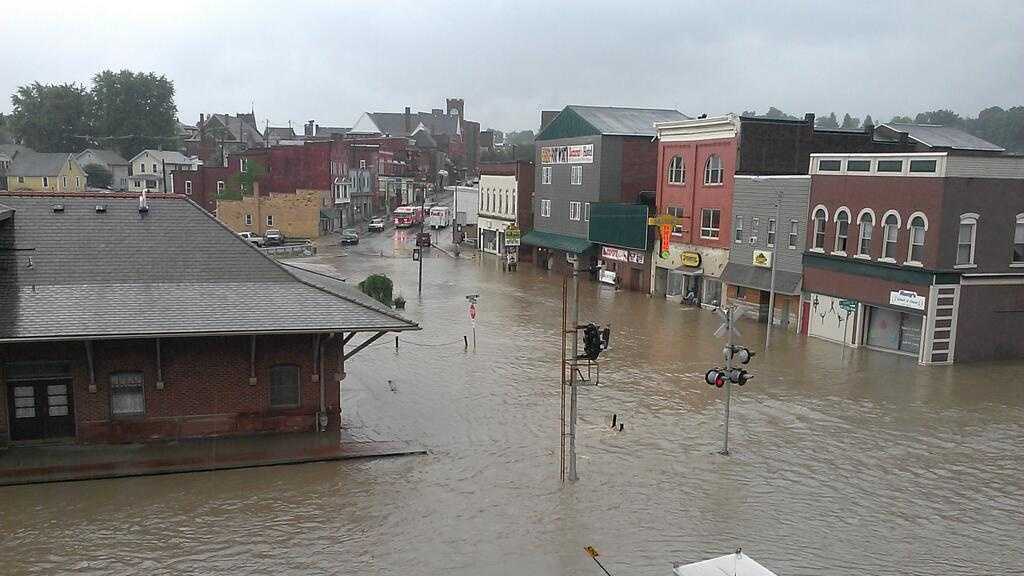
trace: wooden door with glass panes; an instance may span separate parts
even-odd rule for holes
[[[66,363],[37,363],[11,364],[7,366],[8,413],[12,440],[26,440],[68,437],[75,436],[72,394],[72,381],[66,370]]]

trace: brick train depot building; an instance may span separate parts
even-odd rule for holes
[[[124,442],[264,432],[338,430],[341,415],[340,392],[346,361],[367,344],[389,332],[419,329],[415,325],[335,279],[274,262],[183,196],[159,195],[146,200],[124,194],[87,194],[13,193],[0,196],[0,398],[0,444],[44,439],[71,442]]]

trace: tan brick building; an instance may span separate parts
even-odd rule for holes
[[[257,190],[255,194],[244,196],[239,200],[217,199],[216,217],[235,232],[247,231],[262,235],[269,229],[278,229],[286,238],[315,238],[332,230],[325,230],[321,223],[321,209],[325,208],[325,202],[333,203],[333,197],[330,191],[310,190],[298,190],[294,193],[276,193],[262,194]]]

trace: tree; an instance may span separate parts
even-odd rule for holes
[[[0,113],[0,144],[9,144],[14,143],[15,138],[12,130],[11,129],[11,121],[10,116]]]
[[[831,112],[829,116],[825,117],[825,116],[820,117],[816,120],[815,125],[817,128],[824,129],[838,129],[840,125],[839,125],[835,112]]]
[[[755,117],[758,115],[757,114],[756,110],[744,110],[741,114],[742,117]]]
[[[176,149],[180,147],[173,83],[162,75],[124,70],[117,73],[107,70],[93,76],[93,111],[96,133],[107,147],[116,147],[124,158],[131,158],[143,149]]]
[[[91,133],[90,112],[92,102],[90,94],[84,87],[76,84],[45,85],[37,82],[30,85],[19,87],[11,98],[13,109],[11,117],[11,127],[16,137],[25,145],[39,152],[72,152],[83,148],[90,142],[82,137]]]
[[[844,116],[841,128],[846,129],[854,129],[860,127],[860,121],[857,117],[852,117],[848,112]]]
[[[874,122],[870,114],[865,116],[865,117],[861,126],[866,132],[874,128]]]
[[[919,113],[915,118],[914,122],[920,124],[933,124],[956,127],[960,125],[962,121],[960,116],[951,110],[936,110],[932,111]]]
[[[892,123],[913,123],[913,119],[909,116],[904,116],[898,115],[893,117],[890,121]]]
[[[777,108],[772,105],[763,117],[777,119],[794,120],[798,120],[797,116],[792,116]]]
[[[375,274],[368,277],[363,281],[358,284],[359,289],[365,294],[388,306],[392,306],[392,298],[393,284],[392,280],[385,275],[381,274]]]
[[[88,187],[108,189],[113,179],[112,173],[102,165],[92,163],[82,167],[87,175],[87,183]]]

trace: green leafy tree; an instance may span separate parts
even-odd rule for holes
[[[0,144],[10,144],[15,142],[14,134],[11,128],[11,121],[10,116],[0,113]]]
[[[840,126],[837,119],[836,114],[833,112],[828,116],[819,117],[815,122],[816,127],[822,129],[838,129]]]
[[[861,127],[866,131],[874,127],[874,122],[870,114],[865,116]]]
[[[857,117],[852,117],[848,112],[844,116],[841,128],[846,129],[854,129],[860,127],[860,121]]]
[[[767,118],[793,120],[799,119],[796,116],[790,115],[779,109],[773,106],[771,106],[764,116]]]
[[[915,118],[914,122],[920,124],[933,124],[956,127],[960,125],[962,120],[959,115],[952,111],[945,109],[919,113]]]
[[[19,87],[11,98],[13,109],[10,120],[12,131],[23,144],[39,152],[73,152],[83,148],[90,143],[86,137],[92,132],[90,117],[92,99],[90,93],[82,86],[75,84],[46,85],[36,82],[30,85]]]
[[[116,148],[126,158],[131,158],[143,149],[176,149],[180,147],[173,83],[162,75],[124,70],[117,72],[106,70],[93,76],[93,113],[96,132],[105,145]]]
[[[87,185],[90,187],[108,189],[113,179],[112,173],[108,169],[101,165],[92,163],[82,167],[87,176]]]
[[[744,110],[741,114],[741,116],[746,117],[755,117],[758,115],[757,114],[756,110]]]
[[[252,195],[255,189],[254,184],[261,182],[266,173],[263,163],[252,159],[248,159],[245,163],[245,168],[231,178],[227,184],[223,193],[218,194],[218,198],[228,200],[228,199],[239,200],[244,196]]]
[[[909,116],[897,115],[890,120],[891,123],[913,123],[913,119]]]
[[[359,289],[365,294],[390,307],[393,303],[392,298],[393,284],[392,280],[385,275],[379,274],[375,274],[368,277],[363,281],[358,284]]]

